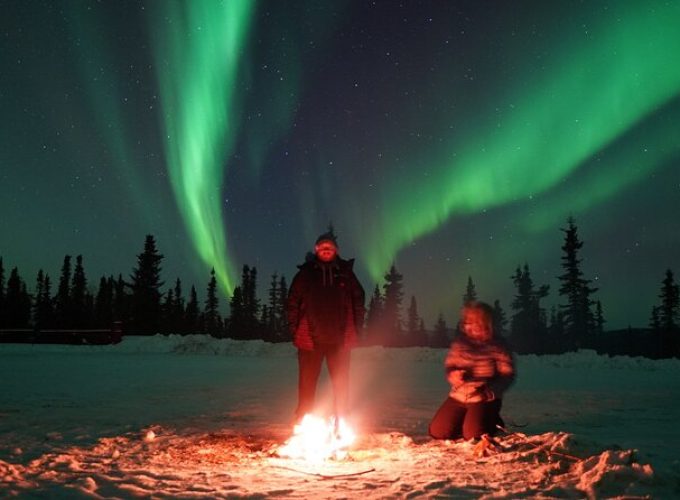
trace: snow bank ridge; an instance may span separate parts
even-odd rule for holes
[[[0,344],[0,353],[28,354],[33,353],[67,353],[100,352],[122,354],[147,353],[156,354],[175,354],[271,357],[295,357],[295,347],[290,343],[270,343],[260,340],[248,340],[218,339],[205,334],[183,335],[164,335],[159,334],[151,336],[126,336],[121,343],[114,345],[86,345],[82,346],[45,344]],[[550,366],[566,368],[587,368],[594,367],[627,370],[631,369],[647,371],[680,371],[680,360],[676,359],[653,360],[641,357],[613,356],[601,355],[592,350],[582,350],[556,355],[535,355],[531,354],[518,356],[519,367]],[[421,362],[442,361],[445,355],[445,349],[422,347],[398,348],[387,348],[379,347],[362,347],[355,350],[354,355],[357,359],[396,360]]]

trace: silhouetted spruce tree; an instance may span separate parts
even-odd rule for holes
[[[546,349],[546,353],[560,353],[564,351],[566,344],[564,332],[564,327],[562,318],[563,316],[562,312],[558,310],[556,306],[551,306],[550,319],[548,329],[548,333]]]
[[[158,253],[153,235],[146,235],[144,249],[137,257],[137,265],[130,277],[131,281],[128,285],[132,291],[131,298],[131,333],[138,334],[152,334],[158,332],[160,325],[161,293],[160,289],[163,283],[160,279],[162,255]]]
[[[243,269],[241,286],[242,292],[243,304],[244,338],[253,339],[260,337],[260,331],[258,318],[258,314],[260,306],[257,296],[257,271],[255,267],[250,268],[246,264]]]
[[[416,327],[411,337],[411,345],[416,346],[420,346],[425,347],[430,345],[428,335],[425,326],[424,319],[420,315],[416,309],[415,313],[418,319]]]
[[[263,339],[269,341],[273,338],[273,332],[270,327],[271,315],[267,304],[262,304],[260,308],[260,316],[259,321],[264,335]]]
[[[547,340],[546,336],[547,330],[545,312],[540,306],[540,300],[548,295],[549,285],[542,285],[536,290],[527,263],[522,269],[518,266],[512,279],[517,291],[510,308],[514,311],[511,321],[510,341],[514,350],[520,353],[541,353],[550,348],[546,344]]]
[[[274,272],[271,278],[270,285],[268,291],[268,302],[266,306],[262,305],[262,311],[260,317],[260,324],[263,331],[263,337],[267,340],[274,342],[286,341],[291,339],[287,326],[286,314],[287,292],[287,284],[284,276],[278,277],[278,273]]]
[[[177,278],[175,284],[173,292],[173,297],[174,299],[172,312],[170,314],[170,320],[175,331],[185,334],[186,332],[186,327],[184,319],[185,313],[185,305],[182,293],[182,287],[180,278]]]
[[[384,341],[384,334],[383,329],[384,321],[383,317],[384,305],[384,300],[378,284],[376,284],[372,295],[370,299],[366,317],[366,325],[364,339],[364,343],[367,345],[381,345]]]
[[[33,313],[33,322],[35,330],[40,330],[52,326],[53,320],[53,311],[51,293],[51,285],[49,275],[45,274],[41,268],[37,274],[35,298]]]
[[[71,327],[71,304],[70,300],[71,296],[70,290],[71,282],[71,255],[65,255],[61,271],[58,288],[55,298],[55,321],[57,328],[64,328]]]
[[[219,300],[217,294],[217,282],[214,269],[213,267],[210,274],[211,276],[207,288],[204,312],[204,325],[206,332],[214,336],[221,337],[223,331],[222,320],[219,311]]]
[[[246,338],[245,325],[245,318],[242,289],[239,285],[234,288],[233,294],[230,300],[230,313],[227,332],[229,337],[235,339],[242,339]]]
[[[508,323],[505,312],[502,307],[499,300],[495,300],[493,307],[493,325],[494,335],[500,337],[506,336],[507,332],[506,328]]]
[[[421,316],[419,324],[418,340],[416,345],[425,347],[430,345],[428,334],[425,325],[424,320]]]
[[[409,307],[407,311],[407,338],[405,344],[408,346],[413,346],[418,345],[419,340],[419,329],[421,321],[418,311],[416,298],[412,294]]]
[[[647,357],[656,358],[662,357],[663,349],[663,343],[661,323],[659,315],[660,307],[658,306],[653,306],[651,312],[649,323],[649,337],[647,340],[648,348]]]
[[[0,257],[0,328],[4,328],[5,316],[5,279],[4,266],[2,257]]]
[[[467,284],[466,287],[466,291],[462,299],[464,305],[470,302],[477,300],[477,295],[476,288],[471,276],[468,276]]]
[[[125,326],[126,331],[127,329],[127,323],[129,322],[130,312],[130,297],[127,291],[127,286],[121,274],[119,274],[117,279],[114,284],[113,288],[114,292],[113,305],[113,322],[122,322]]]
[[[44,273],[42,269],[39,269],[36,279],[35,295],[34,296],[32,317],[33,319],[33,325],[35,330],[39,330],[40,328],[44,327],[45,323],[40,316],[39,312],[39,307],[40,299],[43,293],[44,283]]]
[[[85,297],[86,322],[86,326],[93,327],[94,325],[94,301],[95,299],[93,294],[88,291]]]
[[[594,324],[595,328],[595,333],[600,334],[604,333],[604,324],[607,322],[604,318],[603,310],[600,299],[595,302]]]
[[[90,311],[88,311],[87,283],[81,255],[76,256],[76,264],[74,269],[70,291],[69,306],[69,327],[78,328],[83,328],[87,326],[91,326],[90,321]]]
[[[677,320],[680,309],[680,294],[678,285],[675,283],[674,274],[671,269],[667,269],[665,275],[660,292],[658,296],[661,300],[658,310],[660,327],[666,330],[674,330],[678,328]]]
[[[564,332],[563,329],[562,316],[561,312],[557,311],[557,307],[553,305],[550,310],[549,331],[551,334],[555,333],[559,333],[561,336]]]
[[[164,333],[176,333],[177,326],[172,323],[172,315],[174,311],[175,303],[174,292],[172,288],[169,288],[165,294],[161,307],[161,331]]]
[[[197,293],[194,286],[192,285],[185,311],[184,321],[188,333],[198,333],[200,330],[200,310],[197,297]]]
[[[582,261],[578,256],[579,251],[583,245],[577,234],[577,227],[573,218],[569,217],[567,221],[569,227],[560,229],[566,234],[562,248],[564,254],[561,259],[564,272],[559,278],[560,282],[559,294],[567,299],[567,303],[560,305],[565,333],[569,349],[577,349],[589,346],[590,337],[595,329],[594,315],[591,309],[594,303],[590,296],[598,290],[589,286],[591,280],[584,279],[580,266]]]
[[[6,315],[5,316],[6,328],[17,328],[21,329],[30,327],[30,322],[32,302],[30,296],[27,291],[25,283],[19,274],[17,267],[14,266],[7,281],[7,286],[5,298]]]
[[[49,274],[46,273],[44,278],[43,291],[42,298],[40,299],[41,305],[41,316],[44,317],[44,324],[48,327],[54,326],[54,300],[52,296],[51,289],[51,280]]]
[[[277,306],[275,313],[278,323],[278,327],[276,332],[278,341],[292,341],[292,336],[288,326],[286,305],[287,307],[288,285],[285,276],[281,276],[279,283],[279,287],[278,292],[279,296]]]
[[[95,324],[98,328],[111,328],[114,320],[114,281],[113,276],[106,277],[102,276],[100,279],[98,289],[95,298],[94,312]]]
[[[432,340],[432,347],[442,348],[443,347],[449,347],[451,340],[449,337],[448,330],[446,323],[443,317],[442,313],[439,313],[437,321],[434,326],[434,330]]]
[[[383,286],[384,291],[383,314],[384,323],[386,327],[386,340],[384,345],[391,346],[397,346],[401,344],[402,336],[402,327],[401,312],[403,297],[403,277],[397,270],[395,264],[392,264],[388,273],[384,275],[385,283]]]
[[[661,329],[661,324],[659,316],[659,306],[653,306],[651,311],[649,323],[649,328],[654,332],[659,332]]]
[[[271,276],[270,285],[268,291],[268,303],[262,306],[261,322],[264,328],[268,340],[273,340],[278,336],[280,328],[279,327],[279,319],[278,315],[279,307],[280,294],[278,289],[279,285],[278,275],[275,271]]]
[[[680,310],[680,290],[674,279],[674,274],[671,269],[667,269],[665,275],[658,297],[661,299],[661,303],[657,307],[660,330],[658,335],[660,339],[660,348],[659,357],[670,357],[678,355],[678,339],[679,333],[678,322],[678,317]]]

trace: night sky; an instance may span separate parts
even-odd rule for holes
[[[56,282],[64,255],[81,255],[93,293],[102,275],[130,275],[147,233],[156,235],[167,289],[180,276],[186,292],[193,283],[202,296],[214,265],[225,296],[239,282],[242,264],[258,267],[258,288],[263,299],[273,271],[290,278],[330,220],[338,232],[341,257],[355,257],[357,272],[369,296],[393,261],[405,277],[405,307],[413,294],[430,329],[440,311],[450,325],[455,320],[469,275],[483,300],[500,300],[508,315],[514,290],[510,277],[517,266],[528,262],[535,283],[552,287],[544,306],[557,305],[563,229],[570,214],[578,225],[585,278],[592,279],[609,327],[646,326],[667,268],[680,272],[680,2],[649,1],[575,1],[262,1],[1,1],[0,5],[0,107],[2,114],[0,160],[0,251],[6,271],[15,265],[32,290],[40,267]]]

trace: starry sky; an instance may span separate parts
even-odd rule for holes
[[[355,269],[369,295],[393,262],[404,276],[405,306],[413,294],[429,328],[441,312],[450,325],[455,321],[469,275],[481,299],[500,302],[508,314],[514,290],[510,277],[518,265],[528,264],[536,284],[552,287],[543,306],[558,304],[561,246],[568,216],[574,216],[584,245],[581,251],[583,273],[597,287],[608,328],[646,326],[666,269],[680,272],[680,72],[680,3],[660,1],[333,1],[139,1],[3,1],[0,19],[0,128],[0,251],[6,270],[16,266],[32,289],[40,267],[56,282],[64,254],[82,256],[92,292],[102,275],[130,274],[147,233],[157,238],[167,288],[179,277],[187,290],[193,283],[202,295],[214,266],[226,302],[245,264],[258,267],[260,296],[264,297],[272,272],[291,278],[316,238],[333,221],[343,258],[356,258]]]

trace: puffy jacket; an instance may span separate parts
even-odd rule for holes
[[[503,394],[513,382],[515,377],[515,371],[514,360],[509,350],[499,339],[493,339],[487,342],[476,342],[461,333],[453,341],[445,361],[445,366],[447,373],[456,370],[461,370],[465,373],[463,385],[483,383],[483,391],[472,400],[467,396],[463,396],[462,386],[452,387],[450,397],[462,402],[470,402],[485,401],[502,398]]]
[[[294,345],[300,349],[313,350],[317,344],[342,344],[349,348],[356,346],[358,333],[363,323],[365,293],[353,271],[354,260],[344,260],[337,257],[334,261],[327,263],[322,262],[315,258],[301,265],[291,284],[287,300],[287,310],[288,322],[293,338]]]

